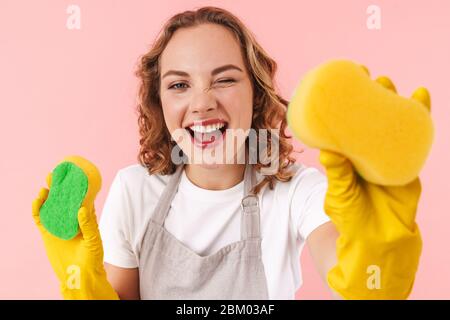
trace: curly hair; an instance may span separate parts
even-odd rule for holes
[[[165,124],[159,92],[160,82],[160,56],[173,35],[178,29],[191,27],[206,23],[218,24],[225,27],[233,33],[241,47],[245,65],[251,78],[253,89],[253,112],[252,127],[257,133],[259,129],[279,129],[278,144],[278,171],[272,175],[267,175],[252,189],[257,194],[267,183],[272,190],[276,181],[288,182],[294,174],[288,169],[295,159],[291,157],[293,147],[285,131],[287,126],[286,113],[288,102],[275,91],[274,77],[277,69],[277,64],[264,50],[257,42],[252,34],[237,17],[224,9],[207,6],[194,11],[187,11],[177,14],[168,20],[154,42],[149,52],[140,57],[136,74],[139,80],[139,84],[137,108],[140,139],[139,163],[147,168],[149,174],[159,174],[164,175],[174,173],[176,166],[171,160],[171,152],[175,144]],[[258,161],[252,166],[258,171],[271,164],[263,164]],[[270,157],[271,136],[269,134],[267,153]]]

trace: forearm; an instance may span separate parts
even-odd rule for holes
[[[332,222],[328,222],[315,229],[309,236],[307,240],[308,248],[315,267],[324,283],[329,287],[332,297],[337,300],[343,299],[340,295],[330,288],[327,279],[328,272],[337,264],[336,247],[336,242],[339,234]]]
[[[123,268],[119,267],[106,263],[105,264],[105,268],[107,275],[108,280],[117,293],[121,300],[140,300],[139,277],[139,268]]]

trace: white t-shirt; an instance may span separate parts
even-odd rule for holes
[[[324,212],[323,206],[327,183],[325,176],[316,169],[295,163],[290,169],[295,171],[295,176],[288,182],[277,182],[273,191],[266,186],[259,193],[260,216],[262,243],[262,256],[268,287],[269,299],[294,299],[296,291],[302,284],[300,257],[306,239],[313,230],[330,219]],[[136,164],[119,170],[109,191],[100,220],[100,230],[104,248],[104,259],[106,263],[125,268],[139,268],[140,245],[149,219],[170,176],[150,175],[143,166]],[[244,185],[243,181],[230,189],[217,191],[202,189],[192,183],[183,171],[180,183],[164,225],[168,231],[190,249],[201,255],[209,255],[230,243],[240,240],[241,204]],[[257,181],[263,177],[257,174]]]

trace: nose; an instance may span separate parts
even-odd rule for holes
[[[193,98],[191,102],[190,108],[190,112],[199,114],[206,113],[216,110],[217,106],[217,103],[209,88],[207,88],[198,92]]]

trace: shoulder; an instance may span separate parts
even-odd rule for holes
[[[294,163],[287,169],[292,173],[292,177],[289,181],[285,182],[276,181],[273,192],[277,194],[286,196],[292,198],[294,194],[302,193],[303,194],[307,194],[318,188],[322,189],[326,189],[327,181],[326,176],[316,168],[312,167],[299,163]],[[257,174],[257,182],[264,178],[264,176],[260,174]],[[267,192],[268,187],[263,189]]]
[[[317,168],[308,166],[298,163],[294,164],[292,169],[294,173],[291,181],[292,187],[294,191],[299,191],[299,189],[304,190],[308,190],[312,191],[317,188],[326,189],[327,181],[326,176],[320,171]]]
[[[160,175],[156,174],[151,174],[149,173],[147,168],[140,164],[133,164],[122,168],[118,170],[117,174],[121,179],[129,181],[153,180],[159,180],[164,181],[167,176]]]
[[[148,211],[155,206],[167,183],[170,175],[149,174],[147,168],[139,164],[133,164],[118,170],[110,188],[108,198],[108,202],[112,203],[114,207],[119,208],[128,213],[124,214],[130,217],[134,217],[136,221],[140,221],[142,217],[147,216]],[[120,210],[115,208],[112,210]]]
[[[131,191],[143,191],[144,188],[147,191],[158,191],[162,189],[167,183],[169,175],[149,174],[148,169],[140,164],[133,164],[120,169],[119,169],[114,180],[118,180],[121,186],[125,189]]]

